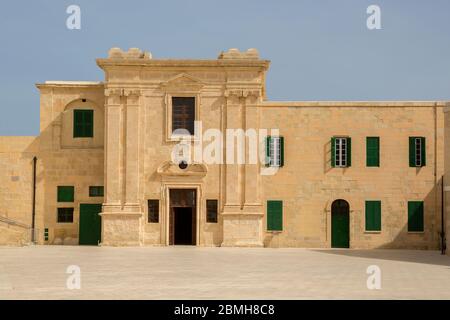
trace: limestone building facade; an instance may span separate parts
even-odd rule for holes
[[[104,82],[53,81],[37,84],[40,95],[40,134],[36,137],[0,137],[0,183],[0,244],[21,244],[34,239],[39,244],[70,244],[116,246],[143,246],[188,245],[209,246],[399,248],[438,249],[441,243],[442,207],[442,178],[445,172],[444,139],[446,132],[446,103],[442,101],[381,101],[377,102],[317,101],[269,101],[266,96],[266,77],[270,62],[260,58],[255,48],[243,52],[233,48],[210,60],[153,59],[150,53],[134,48],[125,51],[113,47],[106,58],[98,59],[96,64],[106,73]]]

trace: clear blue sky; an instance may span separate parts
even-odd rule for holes
[[[220,51],[233,47],[244,49],[256,47],[261,56],[272,61],[267,80],[269,100],[450,100],[450,0],[372,0],[288,0],[188,0],[140,1],[74,0],[70,1],[52,0],[27,1],[21,0],[0,3],[0,103],[2,111],[0,119],[0,135],[37,135],[39,130],[39,96],[34,84],[48,80],[103,80],[103,74],[94,62],[97,57],[105,57],[109,48],[117,46],[123,48],[138,47],[152,52],[154,58],[216,58]],[[382,30],[368,30],[366,26],[367,8],[371,3],[381,6]],[[81,30],[67,30],[66,25],[66,8],[73,3],[81,7]]]

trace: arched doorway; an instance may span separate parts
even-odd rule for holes
[[[349,206],[348,202],[342,199],[338,199],[333,202],[331,208],[331,248],[349,248],[349,242],[350,238],[349,231]]]

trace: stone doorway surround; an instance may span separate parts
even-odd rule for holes
[[[170,225],[169,221],[170,209],[170,189],[191,189],[196,190],[196,206],[195,210],[196,222],[196,246],[200,246],[202,242],[202,238],[200,233],[200,229],[204,222],[201,214],[203,207],[203,179],[206,175],[208,171],[207,165],[203,164],[193,163],[188,165],[187,169],[180,169],[178,165],[170,161],[166,161],[158,167],[157,172],[161,178],[161,195],[160,197],[162,202],[161,223],[161,245],[170,245]]]
[[[186,182],[178,183],[173,182],[169,183],[163,183],[161,189],[162,191],[161,198],[163,202],[163,211],[161,216],[162,218],[162,240],[163,245],[170,246],[170,189],[187,189],[196,191],[196,204],[195,208],[196,226],[195,228],[196,240],[195,246],[199,246],[201,242],[200,230],[200,226],[204,220],[201,217],[201,210],[203,202],[202,197],[202,188],[201,184],[191,183],[184,183]]]

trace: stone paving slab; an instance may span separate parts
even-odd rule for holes
[[[244,248],[160,247],[133,247],[129,248],[66,246],[33,246],[29,247],[0,247],[0,299],[450,299],[450,257],[441,255],[436,251],[381,250],[351,250]],[[368,290],[366,283],[368,276],[366,270],[369,265],[377,265],[381,270],[381,290]],[[81,273],[81,289],[69,290],[65,284],[69,276],[66,272],[69,265],[79,266]]]

